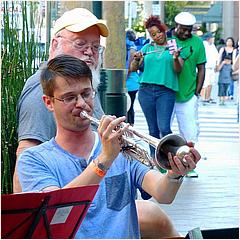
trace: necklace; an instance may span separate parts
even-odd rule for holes
[[[162,55],[166,49],[166,45],[159,45],[154,42],[153,44],[154,48],[154,50],[153,50],[157,55],[156,56],[158,59],[161,58]]]

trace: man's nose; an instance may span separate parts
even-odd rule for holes
[[[77,107],[81,106],[85,106],[86,104],[85,100],[84,99],[81,95],[78,95],[77,99],[76,104]]]
[[[84,51],[85,54],[91,56],[95,55],[94,54],[93,50],[91,45],[90,45],[86,46],[86,47]]]

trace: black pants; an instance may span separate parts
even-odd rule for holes
[[[134,103],[138,90],[134,91],[128,91],[128,93],[130,97],[131,101],[131,105],[129,110],[127,114],[127,122],[131,124],[132,126],[134,123],[134,118],[135,114],[134,109]]]

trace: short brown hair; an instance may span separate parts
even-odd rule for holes
[[[43,89],[43,93],[48,96],[53,96],[53,95],[55,88],[55,81],[57,76],[60,76],[66,78],[66,82],[69,79],[77,81],[81,81],[81,78],[86,77],[90,79],[92,85],[92,74],[90,69],[87,64],[83,61],[75,57],[73,57],[69,55],[64,54],[56,57],[50,60],[47,64],[47,65],[42,67],[41,70],[42,70],[40,80],[41,78],[41,84]]]

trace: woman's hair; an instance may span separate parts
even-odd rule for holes
[[[227,37],[225,41],[225,45],[226,43],[229,39],[232,41],[232,46],[235,47],[235,42],[233,38],[231,37]]]
[[[55,89],[55,85],[56,77],[60,76],[64,78],[69,84],[71,80],[72,81],[81,81],[82,78],[89,78],[92,85],[92,74],[90,69],[86,63],[78,58],[63,54],[56,57],[50,60],[46,65],[41,68],[42,72],[41,73],[41,77],[40,77],[43,90],[43,93],[48,96],[53,96],[54,91]]]
[[[155,26],[162,32],[165,32],[167,30],[167,26],[163,23],[162,24],[158,16],[154,16],[152,15],[144,21],[144,27],[147,29],[152,27]]]

